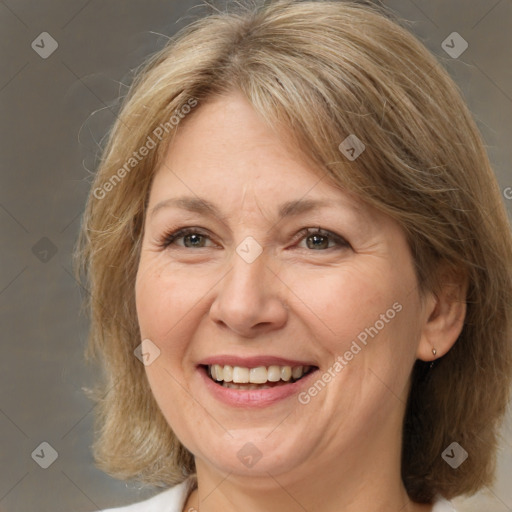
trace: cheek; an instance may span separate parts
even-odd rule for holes
[[[171,403],[179,401],[183,406],[190,395],[181,396],[190,376],[191,369],[187,363],[194,347],[192,342],[196,337],[196,332],[206,312],[204,299],[213,285],[211,271],[208,278],[170,264],[168,260],[160,254],[156,255],[151,254],[141,259],[135,287],[137,315],[142,339],[150,339],[161,350],[156,363],[146,367],[149,382],[159,403],[165,403],[166,398],[161,396],[163,392]]]
[[[148,257],[141,259],[137,276],[135,290],[137,315],[142,336],[161,341],[170,334],[173,327],[179,325],[182,329],[185,323],[179,321],[192,312],[194,303],[197,303],[197,294],[187,283],[185,276],[178,271],[170,272],[168,266],[159,258]]]
[[[295,312],[303,321],[311,336],[334,361],[340,356],[344,359],[343,365],[350,366],[344,371],[343,385],[360,389],[367,386],[369,382],[382,387],[381,379],[399,394],[413,364],[419,335],[418,322],[419,308],[414,289],[415,278],[411,269],[403,265],[399,270],[388,261],[369,258],[360,264],[326,272],[322,278],[318,278],[318,273],[301,273],[301,279],[295,279],[289,274],[286,282],[294,283],[293,292],[304,301],[296,301]],[[360,379],[369,379],[364,385]],[[372,375],[371,370],[379,377]],[[350,374],[352,379],[346,380]]]
[[[365,329],[373,326],[380,316],[390,310],[389,316],[394,316],[395,312],[392,307],[401,295],[400,287],[395,284],[390,270],[383,265],[376,266],[367,261],[365,265],[361,264],[337,268],[328,269],[320,275],[319,269],[309,272],[301,272],[300,276],[294,275],[292,271],[281,274],[285,283],[291,283],[292,297],[297,315],[309,324],[317,338],[326,340],[326,348],[330,348],[330,352],[347,350],[347,345],[361,333],[364,340]]]
[[[137,316],[142,338],[149,338],[154,340],[155,336],[155,328],[160,325],[161,308],[164,290],[162,288],[158,273],[148,265],[141,261],[137,275],[135,287],[135,295]]]
[[[167,270],[168,266],[161,264],[157,259],[141,258],[135,286],[137,314],[142,339],[149,338],[161,349],[157,360],[144,368],[154,397],[168,423],[181,440],[188,440],[187,432],[189,426],[187,418],[194,413],[191,409],[190,395],[187,391],[187,380],[181,364],[187,349],[188,330],[195,324],[190,321],[194,305],[197,301],[188,290],[184,279],[179,277],[179,273],[170,274]],[[179,321],[184,318],[189,321]]]

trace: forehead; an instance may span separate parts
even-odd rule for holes
[[[164,207],[173,207],[222,217],[222,212],[228,209],[236,208],[252,197],[270,213],[274,213],[280,218],[321,208],[334,208],[361,218],[367,222],[375,222],[382,214],[357,197],[334,182],[333,178],[310,162],[306,162],[303,154],[294,147],[289,138],[275,132],[240,93],[235,92],[231,95],[216,97],[199,105],[193,113],[179,124],[162,162],[155,175],[150,197],[150,212],[155,212]]]
[[[154,181],[161,183],[170,183],[173,177],[190,187],[189,193],[193,192],[206,182],[217,185],[242,186],[247,189],[257,182],[270,181],[276,186],[279,182],[295,189],[296,194],[304,195],[318,183],[327,181],[325,172],[305,162],[305,156],[294,148],[284,133],[277,134],[262,118],[240,92],[234,91],[228,95],[214,97],[202,103],[178,125],[155,176]]]

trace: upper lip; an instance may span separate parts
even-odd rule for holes
[[[265,366],[266,367],[274,365],[281,366],[288,366],[292,367],[301,366],[315,366],[312,362],[293,360],[276,356],[264,355],[249,357],[244,357],[232,355],[215,355],[201,360],[198,364],[208,366],[216,364],[221,365],[226,365],[253,368]]]

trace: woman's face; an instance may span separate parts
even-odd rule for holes
[[[402,229],[394,221],[333,186],[322,172],[309,166],[266,126],[242,96],[236,93],[203,104],[178,127],[178,133],[154,179],[150,196],[136,289],[137,312],[142,338],[151,340],[148,350],[152,353],[146,371],[152,391],[168,423],[184,445],[196,456],[196,464],[221,472],[255,476],[295,474],[324,470],[342,458],[352,464],[362,457],[391,450],[399,456],[401,423],[405,407],[410,372],[416,357],[425,313],[419,298],[411,255]],[[219,382],[209,377],[209,366],[216,364],[213,372]],[[188,231],[170,238],[185,227]]]

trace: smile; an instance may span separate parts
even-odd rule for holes
[[[316,368],[311,366],[284,366],[272,365],[267,367],[261,366],[252,368],[237,366],[213,364],[207,366],[207,374],[212,380],[226,388],[244,390],[264,389],[296,382]]]

